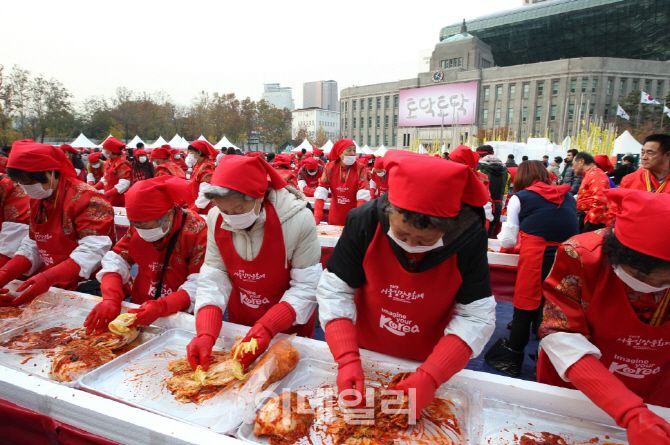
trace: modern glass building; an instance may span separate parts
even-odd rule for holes
[[[603,57],[665,61],[670,59],[670,0],[552,0],[480,17],[467,23],[467,31],[491,46],[497,66],[509,66],[563,59],[587,57]],[[461,22],[441,28],[440,42],[461,32]]]

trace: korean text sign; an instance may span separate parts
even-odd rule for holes
[[[476,109],[478,86],[477,82],[461,83],[420,88],[400,90],[399,117],[399,127],[409,127],[438,125],[468,125],[476,123]]]

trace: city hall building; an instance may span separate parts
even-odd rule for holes
[[[360,145],[396,147],[408,147],[417,139],[424,143],[450,142],[482,129],[508,128],[520,138],[547,132],[552,141],[559,142],[574,131],[576,118],[611,121],[615,118],[617,105],[633,91],[643,90],[661,101],[670,93],[670,6],[670,0],[551,0],[533,3],[522,0],[525,6],[481,17],[477,19],[444,27],[430,59],[430,70],[411,79],[342,89],[340,97],[341,131],[342,137],[354,139]]]

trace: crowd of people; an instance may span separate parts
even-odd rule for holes
[[[429,405],[438,387],[482,353],[496,326],[496,302],[489,283],[488,240],[497,236],[505,252],[520,254],[510,336],[498,340],[484,355],[490,367],[518,377],[532,330],[542,337],[537,366],[538,382],[580,390],[626,430],[631,445],[670,444],[670,425],[647,408],[647,403],[670,407],[670,306],[670,255],[668,230],[654,230],[670,218],[670,135],[647,136],[636,167],[631,155],[615,170],[609,157],[571,150],[563,158],[501,162],[490,146],[456,148],[453,152],[432,156],[391,149],[383,158],[357,155],[353,140],[338,140],[327,156],[315,146],[311,152],[277,154],[219,152],[206,141],[193,141],[185,153],[165,146],[148,151],[139,146],[130,150],[113,136],[102,143],[102,152],[84,153],[70,146],[55,147],[30,140],[18,141],[0,155],[0,217],[0,288],[17,278],[24,280],[15,299],[2,290],[1,305],[24,305],[53,286],[102,296],[84,323],[88,333],[102,333],[119,314],[124,299],[138,304],[136,325],[149,325],[157,319],[183,310],[195,314],[196,335],[186,349],[190,365],[206,369],[226,311],[229,321],[250,327],[244,341],[256,340],[259,347],[240,356],[243,366],[250,366],[279,332],[313,337],[317,316],[338,367],[337,386],[342,395],[365,387],[359,348],[423,362],[414,373],[395,387],[409,394],[416,417]],[[322,222],[345,227],[324,270],[316,226]],[[125,208],[131,226],[119,240],[116,236],[113,206]]]

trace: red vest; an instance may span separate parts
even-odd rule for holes
[[[164,262],[166,251],[159,252],[154,246],[155,243],[144,241],[135,230],[132,236],[129,246],[128,253],[138,266],[139,270],[133,284],[132,294],[132,301],[136,304],[141,304],[148,300],[153,300]],[[166,272],[163,276],[162,287],[160,296],[163,297],[177,291],[186,280],[189,274],[189,269],[179,262],[176,247],[171,255]],[[184,216],[182,212],[178,211],[171,231],[165,236],[169,239],[182,223]],[[182,229],[179,236],[185,233]]]
[[[591,333],[590,341],[602,352],[601,363],[632,391],[643,398],[645,402],[670,408],[670,322],[658,327],[646,324],[638,319],[627,296],[623,282],[618,278],[603,256],[597,276],[598,280],[594,292],[594,296],[585,314]],[[558,374],[545,352],[541,351],[536,374],[539,382],[574,389],[572,384],[564,381]]]
[[[371,180],[375,182],[377,188],[377,192],[376,192],[374,197],[377,198],[383,195],[387,192],[389,188],[388,177],[388,173],[382,177],[379,177],[377,173],[374,170],[371,176]]]
[[[403,269],[391,246],[391,242],[378,224],[375,236],[367,251],[363,264],[367,282],[356,292],[355,301],[358,315],[356,323],[358,342],[361,347],[371,350],[405,358],[424,361],[444,334],[445,329],[453,315],[455,296],[462,282],[461,275],[457,268],[456,255],[453,255],[440,264],[420,273],[411,273]]]
[[[107,183],[103,188],[105,192],[110,190],[119,183],[119,179],[114,172],[126,158],[122,154],[113,159],[107,160],[104,167],[104,178]],[[116,194],[109,201],[112,206],[119,207],[125,207],[125,198],[124,194]]]
[[[220,228],[223,220],[221,214],[217,219],[215,233],[215,239],[233,286],[228,305],[229,321],[246,326],[252,326],[273,306],[279,303],[285,291],[290,288],[290,264],[286,264],[286,251],[283,238],[282,228],[274,207],[266,197],[264,201],[266,216],[262,246],[256,258],[250,261],[245,260],[238,255],[233,244],[231,231]],[[289,334],[295,333],[304,337],[313,338],[316,313],[315,310],[307,324],[301,325],[295,325],[283,332]]]
[[[57,195],[55,206],[45,222],[41,224],[36,223],[35,219],[39,212],[39,208],[42,200],[30,199],[31,210],[30,215],[30,223],[34,232],[34,238],[41,258],[44,264],[44,269],[49,269],[69,259],[71,254],[79,245],[77,241],[73,240],[64,234],[62,224],[62,218],[64,210],[63,205],[67,189],[70,184],[66,177],[61,176],[58,186],[58,189],[54,191]],[[68,290],[75,290],[79,282],[83,281],[82,277],[78,276],[72,280],[59,282],[53,286]]]
[[[348,212],[357,206],[358,178],[358,168],[363,168],[354,164],[348,169],[349,173],[344,182],[342,180],[339,166],[336,166],[333,170],[330,182],[330,189],[332,194],[328,224],[344,226]]]
[[[534,310],[540,307],[542,297],[542,267],[545,250],[547,246],[557,246],[562,243],[550,242],[541,237],[528,234],[521,231],[519,233],[520,241],[519,260],[517,268],[517,277],[513,300],[513,307],[524,310]]]
[[[92,164],[87,164],[87,171],[93,175],[94,179],[94,184],[91,185],[94,185],[98,182],[100,181],[104,174],[104,169],[107,162],[100,160],[99,163],[103,164],[96,168],[92,167]],[[87,181],[82,181],[85,182]]]

